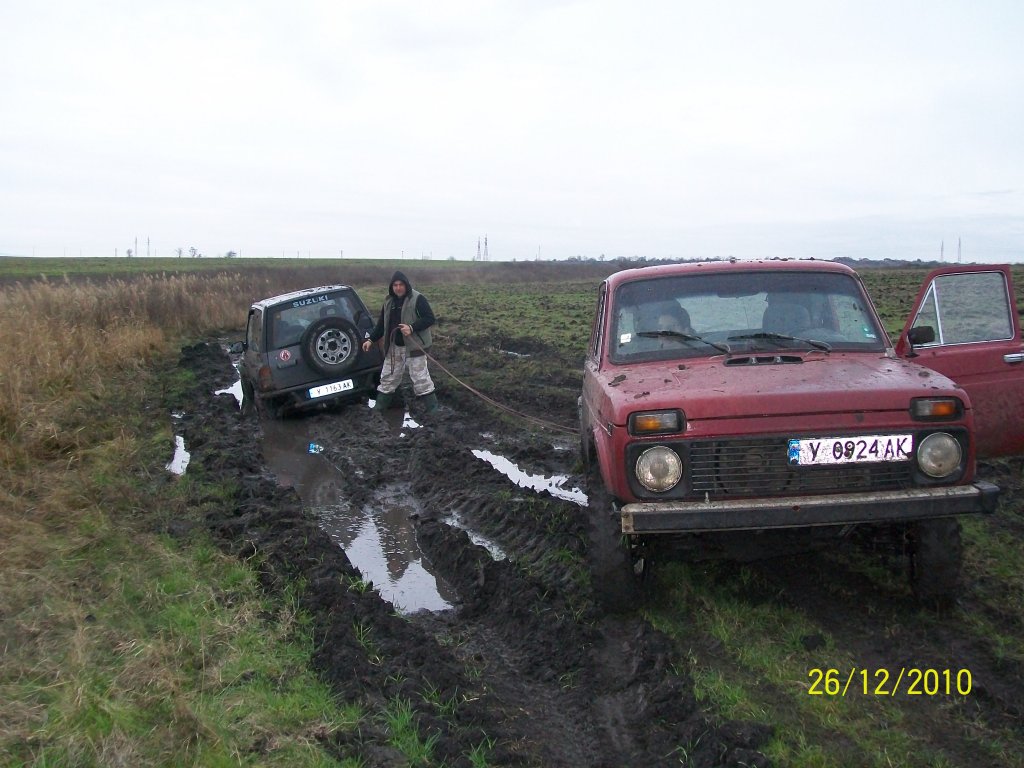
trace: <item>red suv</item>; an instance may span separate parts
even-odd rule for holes
[[[893,346],[857,273],[842,264],[816,261],[732,261],[659,266],[618,272],[601,284],[579,400],[582,456],[590,474],[593,577],[596,590],[612,608],[629,605],[632,579],[659,545],[674,545],[695,535],[800,528],[845,535],[856,524],[894,524],[911,562],[911,581],[920,598],[940,600],[952,595],[960,569],[960,529],[955,515],[994,511],[1000,489],[974,478],[976,457],[1024,452],[1024,350],[1009,266],[950,267],[930,273],[898,343]]]

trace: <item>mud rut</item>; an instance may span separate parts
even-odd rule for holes
[[[433,765],[466,766],[473,748],[487,743],[487,765],[574,766],[680,765],[707,766],[767,766],[760,749],[771,735],[768,725],[714,721],[698,707],[677,646],[637,617],[606,617],[596,609],[582,568],[584,512],[577,504],[519,488],[470,452],[474,448],[493,450],[532,472],[572,474],[573,451],[553,449],[551,438],[499,428],[492,415],[448,393],[441,402],[458,404],[403,435],[361,406],[303,418],[303,432],[323,448],[323,458],[337,468],[331,483],[315,492],[344,506],[415,518],[408,534],[445,583],[451,610],[401,615],[366,584],[339,544],[309,510],[324,499],[303,499],[270,471],[261,447],[264,429],[254,417],[241,417],[234,397],[210,393],[233,384],[237,377],[223,346],[211,342],[183,349],[180,365],[194,372],[197,383],[189,402],[171,404],[185,414],[177,426],[192,456],[188,471],[237,487],[233,499],[200,499],[205,524],[228,551],[259,564],[263,584],[273,594],[296,588],[302,606],[313,618],[317,643],[316,668],[344,700],[361,703],[371,714],[402,700],[413,708],[419,733],[434,740]],[[779,558],[752,565],[763,577],[748,599],[787,605],[818,620],[865,667],[921,666],[972,670],[975,692],[959,700],[917,699],[901,709],[907,727],[927,738],[956,764],[977,765],[978,742],[987,732],[1018,733],[1024,712],[1024,670],[981,637],[963,633],[955,622],[924,620],[906,590],[895,591],[859,569],[857,554],[827,551],[794,558]],[[368,715],[356,731],[328,740],[337,756],[361,756],[369,767],[406,764],[389,744],[386,724]],[[1012,636],[1024,629],[1015,615],[1000,615],[998,595],[1011,585],[969,583],[961,605]],[[1006,476],[995,476],[1009,510],[1021,492],[1019,462],[1003,467]],[[453,515],[500,547],[509,557],[498,560],[453,523]],[[697,632],[688,640],[709,663],[733,664]],[[1018,536],[1024,529],[1018,513],[1008,512],[991,521]],[[169,521],[168,530],[185,535],[194,521]],[[1024,742],[1021,735],[1005,743],[1010,755]],[[844,750],[856,764],[860,748],[850,742]],[[959,718],[941,717],[942,707],[956,707]],[[758,683],[762,696],[773,699],[771,688]],[[845,738],[821,731],[820,739]],[[792,707],[780,693],[780,708]]]
[[[313,617],[317,669],[344,700],[359,702],[371,713],[403,700],[412,706],[420,735],[434,739],[433,763],[451,766],[470,766],[469,752],[485,743],[488,765],[586,766],[663,765],[762,766],[769,763],[757,750],[771,734],[767,726],[713,721],[697,706],[690,682],[668,639],[637,618],[607,617],[597,611],[580,566],[585,514],[577,504],[520,489],[470,453],[485,432],[506,457],[541,471],[570,471],[572,452],[555,452],[546,438],[500,432],[493,422],[448,409],[402,436],[364,408],[347,408],[306,417],[324,456],[338,468],[336,493],[343,504],[380,504],[380,488],[408,488],[419,548],[457,594],[455,609],[401,616],[372,590],[293,490],[268,472],[260,450],[261,426],[255,417],[241,417],[234,397],[210,393],[233,384],[237,376],[221,344],[203,343],[183,349],[180,365],[194,373],[197,384],[177,426],[191,455],[188,471],[238,488],[228,504],[205,498],[205,524],[228,551],[259,565],[262,583],[271,593],[296,588],[301,606]],[[404,758],[390,746],[385,722],[367,716],[356,731],[329,739],[329,748],[340,757],[361,756],[368,765],[404,765]],[[452,513],[500,545],[509,557],[499,561],[450,522]],[[188,532],[187,521],[170,521],[169,531]]]

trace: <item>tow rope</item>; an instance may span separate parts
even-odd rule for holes
[[[412,335],[403,337],[407,343],[410,339],[427,358],[456,382],[472,394],[493,407],[509,414],[520,418],[539,427],[566,434],[576,435],[578,430],[518,411],[495,400],[463,381],[428,352],[417,339],[412,339]],[[400,331],[399,327],[392,330],[392,336]],[[388,346],[393,349],[395,345],[393,343]]]

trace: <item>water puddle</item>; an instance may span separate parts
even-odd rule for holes
[[[302,419],[263,422],[263,454],[269,470],[275,474],[280,486],[294,487],[305,505],[310,507],[320,524],[382,597],[406,614],[422,610],[438,611],[452,607],[456,599],[455,593],[432,569],[419,549],[411,516],[420,512],[417,502],[406,484],[394,484],[376,490],[368,503],[360,508],[352,507],[344,493],[345,483],[341,472],[322,454],[324,447],[309,431],[309,425]]]
[[[357,566],[366,580],[372,582],[379,593],[404,614],[424,610],[436,611],[451,608],[457,597],[447,584],[430,572],[420,553],[410,516],[419,512],[418,505],[410,494],[407,484],[395,484],[376,491],[372,501],[359,510],[353,510],[346,503],[322,507],[318,512],[322,526],[336,544],[343,548],[352,563]]]
[[[573,502],[581,506],[587,506],[587,496],[581,489],[562,487],[570,478],[566,475],[553,475],[549,477],[525,472],[509,459],[485,450],[475,450],[471,451],[476,458],[488,462],[495,469],[505,475],[517,485],[521,487],[539,492],[547,491],[554,497]]]
[[[190,459],[190,454],[186,449],[183,436],[175,436],[175,451],[171,460],[164,468],[178,476],[184,475]]]
[[[241,380],[239,379],[230,387],[214,391],[214,395],[229,394],[234,396],[238,404],[239,408],[241,408],[242,400],[243,397]]]
[[[457,512],[452,512],[443,520],[446,524],[459,529],[465,532],[473,543],[486,549],[494,560],[499,561],[507,559],[507,554],[494,542],[480,535],[467,526],[461,515]]]

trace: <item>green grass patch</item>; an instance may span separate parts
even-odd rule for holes
[[[662,565],[654,591],[664,596],[646,612],[653,625],[673,636],[685,650],[698,697],[724,717],[773,723],[777,732],[765,751],[773,759],[786,766],[929,766],[947,764],[949,757],[913,726],[915,700],[907,702],[880,695],[864,695],[861,676],[849,678],[846,673],[864,663],[825,631],[810,616],[765,597],[771,592],[750,569],[725,563],[698,566],[675,563]],[[1004,749],[996,742],[987,755],[983,741],[978,744],[980,764],[1000,764]],[[821,636],[825,642],[811,653],[805,649],[801,638]],[[947,714],[952,728],[963,728],[959,713],[952,706]],[[877,682],[872,677],[866,683],[871,691]],[[819,695],[809,693],[816,682]]]

